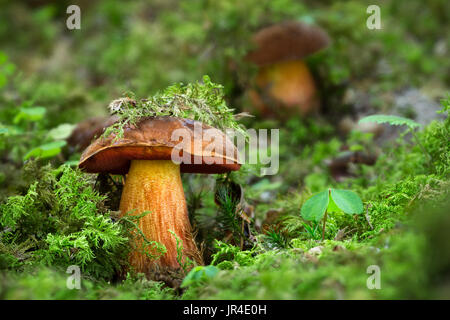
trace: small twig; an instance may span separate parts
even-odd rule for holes
[[[325,233],[325,229],[327,217],[327,213],[328,213],[326,209],[325,213],[323,225],[322,236],[322,242],[324,241]]]
[[[240,247],[241,251],[243,250],[244,242],[244,230],[245,222],[246,221],[242,220],[241,237],[240,235],[241,240],[240,238],[241,242],[240,240]]]
[[[411,130],[412,136],[413,136],[416,142],[422,151],[423,153],[427,155],[428,160],[427,164],[429,169],[432,165],[432,160],[433,160],[431,155],[422,144],[419,139],[416,133],[412,128]]]
[[[374,229],[372,223],[371,225],[370,217],[368,213],[369,206],[370,207],[372,207],[372,204],[369,204],[366,208],[366,212],[365,216],[366,220],[367,221],[369,225],[372,230]]]
[[[344,238],[347,233],[347,232],[344,231],[348,228],[347,227],[346,225],[343,229],[338,230],[338,231],[334,239],[336,241],[340,241]]]

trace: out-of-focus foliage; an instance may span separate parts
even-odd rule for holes
[[[359,123],[373,122],[380,123],[387,123],[391,125],[406,125],[408,128],[413,129],[420,127],[420,124],[410,119],[402,117],[389,115],[373,115],[360,119]]]
[[[141,276],[137,277],[128,276],[123,282],[114,287],[105,282],[93,282],[88,279],[81,279],[81,289],[67,289],[67,274],[61,272],[57,272],[53,269],[49,268],[41,268],[29,273],[22,273],[22,274],[10,272],[6,274],[0,274],[0,299],[25,300],[37,299],[41,300],[68,299],[74,300],[87,299],[148,300],[175,299],[175,295],[173,290],[163,286],[163,282],[158,282],[150,281]]]

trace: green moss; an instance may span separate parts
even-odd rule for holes
[[[112,133],[120,137],[123,135],[123,129],[125,125],[134,125],[141,119],[145,117],[158,116],[171,116],[196,120],[222,130],[229,129],[233,129],[246,136],[244,128],[235,120],[232,112],[233,109],[228,108],[224,99],[223,86],[213,83],[208,76],[203,76],[203,83],[197,82],[185,85],[181,84],[173,85],[147,99],[138,100],[122,99],[113,101],[110,105],[110,110],[112,114],[117,114],[121,120],[105,130],[104,136],[108,136]]]
[[[247,266],[236,266],[232,269],[224,268],[215,278],[210,280],[204,287],[189,289],[182,298],[189,299],[331,299],[392,299],[404,298],[415,299],[429,296],[429,280],[428,273],[424,267],[425,237],[409,231],[404,233],[390,235],[370,246],[353,244],[352,242],[327,242],[323,244],[322,252],[317,256],[313,257],[305,251],[296,249],[277,251],[268,251],[255,256],[252,263]],[[380,266],[381,274],[381,290],[370,290],[367,286],[367,280],[371,274],[367,274],[367,268],[372,265]]]
[[[164,286],[163,283],[146,280],[142,275],[135,277],[128,276],[124,281],[115,285],[105,282],[99,281],[95,281],[82,277],[80,280],[80,289],[71,289],[67,287],[67,282],[69,274],[49,268],[40,268],[35,270],[31,270],[27,273],[5,272],[0,274],[0,298],[11,300],[23,299],[28,300],[81,300],[87,299],[128,300],[149,300],[174,299],[175,295],[173,290]]]
[[[41,264],[66,268],[70,265],[77,265],[88,275],[107,279],[112,277],[124,262],[128,247],[127,229],[123,223],[119,223],[103,205],[104,197],[93,189],[93,182],[89,176],[65,166],[53,172],[49,166],[39,169],[31,163],[24,169],[29,175],[34,169],[34,181],[24,195],[10,197],[5,203],[0,205],[0,224],[4,231],[1,234],[2,246],[2,253],[15,256],[18,261],[8,268],[28,265]]]

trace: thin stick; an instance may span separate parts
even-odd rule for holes
[[[370,217],[368,211],[369,207],[372,207],[372,204],[369,204],[366,208],[366,212],[365,216],[366,220],[367,221],[369,225],[372,230],[374,229],[373,225],[371,224]]]
[[[430,168],[432,164],[432,160],[433,160],[431,155],[422,144],[419,139],[416,133],[413,129],[411,129],[411,133],[416,142],[423,153],[427,155],[428,160],[427,162],[428,168]]]
[[[326,209],[325,213],[323,225],[322,236],[322,242],[324,241],[325,233],[325,229],[327,217],[327,211]]]
[[[245,222],[246,221],[242,220],[242,224],[241,233],[240,245],[241,251],[243,250],[244,242],[244,232]]]

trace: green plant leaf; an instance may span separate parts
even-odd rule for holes
[[[308,221],[315,221],[317,222],[321,220],[324,215],[329,203],[329,189],[321,192],[313,196],[307,200],[304,204],[301,209],[301,214],[304,219]]]
[[[26,160],[32,157],[47,158],[53,157],[61,152],[61,148],[65,146],[66,145],[66,141],[53,141],[55,142],[48,143],[37,147],[31,150],[25,155],[24,160]]]
[[[331,196],[333,200],[337,207],[341,209],[344,213],[351,214],[360,214],[363,210],[363,204],[361,200],[357,194],[352,191],[348,190],[343,190],[331,189]]]
[[[207,265],[209,266],[198,266],[192,269],[184,279],[181,285],[182,288],[195,284],[197,284],[201,282],[212,278],[216,276],[220,269],[212,265]]]
[[[49,139],[54,140],[63,140],[70,136],[70,135],[75,127],[75,125],[71,124],[64,123],[50,130],[47,135]]]
[[[14,119],[14,123],[16,124],[23,120],[30,121],[37,121],[41,120],[44,116],[47,110],[43,107],[32,107],[30,108],[21,108],[19,113],[18,113]]]
[[[76,167],[78,165],[79,161],[77,160],[70,160],[68,161],[67,161],[63,164],[65,165],[73,167]]]
[[[330,196],[329,203],[327,209],[328,213],[333,213],[342,212],[342,209],[336,205],[336,204],[333,198],[331,197]]]
[[[398,116],[392,115],[384,115],[380,114],[378,115],[373,115],[365,117],[359,120],[359,123],[375,122],[378,123],[387,123],[391,125],[405,125],[412,129],[416,128],[421,126],[421,125],[413,120],[406,118]]]

